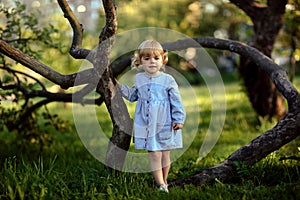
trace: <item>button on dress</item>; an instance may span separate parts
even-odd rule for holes
[[[144,72],[136,74],[133,87],[122,85],[121,89],[123,97],[132,102],[137,101],[134,118],[134,143],[136,149],[143,149],[151,151],[165,150],[169,150],[183,147],[182,138],[182,130],[173,130],[172,125],[173,123],[184,124],[185,118],[185,113],[179,92],[177,83],[171,75],[161,72],[157,75],[151,77]]]

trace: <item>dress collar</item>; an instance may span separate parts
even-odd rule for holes
[[[160,71],[157,75],[148,75],[145,71],[144,74],[147,78],[155,78],[160,76],[164,73]]]

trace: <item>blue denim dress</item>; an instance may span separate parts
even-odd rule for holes
[[[136,106],[134,120],[134,143],[136,149],[144,149],[150,151],[169,150],[183,147],[182,138],[182,133],[181,129],[177,130],[172,129],[172,123],[184,124],[186,114],[182,103],[177,84],[172,76],[161,71],[157,76],[149,76],[144,72],[138,74],[136,74],[133,87],[129,87],[123,84],[121,89],[123,97],[132,102],[137,101]]]

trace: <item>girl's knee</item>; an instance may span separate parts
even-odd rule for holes
[[[149,152],[149,155],[152,160],[161,160],[162,158],[162,152],[160,151],[157,151],[153,152]]]
[[[169,150],[167,151],[162,151],[162,157],[165,158],[169,158],[170,156],[170,151]]]

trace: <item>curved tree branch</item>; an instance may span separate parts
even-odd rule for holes
[[[10,69],[12,68],[4,67],[0,67],[0,69],[10,72],[13,72],[15,74],[20,74],[30,78],[31,79],[32,79],[38,83],[44,91],[45,89],[46,91],[46,88],[42,82],[40,80],[33,76],[27,73],[16,70]]]
[[[299,94],[296,102],[294,103],[298,105],[298,108],[296,112],[286,114],[283,119],[279,120],[276,126],[270,130],[267,131],[260,136],[255,139],[248,144],[242,147],[229,156],[227,159],[218,165],[207,169],[192,176],[175,182],[171,185],[176,186],[181,186],[185,184],[192,184],[199,185],[214,181],[216,179],[223,181],[227,180],[236,172],[235,163],[237,162],[241,162],[248,166],[251,166],[279,148],[293,140],[300,135],[300,110],[299,112],[300,104],[300,97]]]
[[[286,74],[286,70],[275,63],[268,57],[256,49],[243,43],[238,41],[228,40],[219,39],[211,37],[202,37],[204,38],[199,38],[179,40],[175,42],[165,43],[164,42],[163,47],[171,51],[180,50],[186,49],[192,47],[199,48],[199,43],[202,47],[209,48],[213,48],[223,50],[228,50],[236,53],[242,56],[246,56],[254,62],[260,67],[268,73],[278,89],[283,95],[287,99],[290,109],[294,109],[293,105],[297,98],[298,92],[296,88],[292,84],[289,80]],[[125,57],[126,61],[129,59]]]
[[[271,11],[272,12],[277,12],[284,13],[285,11],[285,6],[287,2],[287,0],[268,0],[267,3],[268,4],[264,4],[254,0],[230,0],[230,2],[234,4],[242,10],[252,19],[256,18],[258,16],[263,16],[257,12],[264,12],[267,10]]]
[[[84,29],[83,30],[82,24],[79,23],[76,17],[69,6],[69,5],[66,0],[57,0],[64,14],[65,18],[67,18],[72,28],[73,32],[73,41],[71,47],[69,51],[70,55],[77,59],[83,59],[88,58],[88,57],[91,52],[91,50],[83,49],[81,48],[82,46],[83,33]]]
[[[252,20],[255,26],[256,19],[257,17],[260,18],[263,16],[268,16],[275,15],[271,13],[275,13],[279,16],[281,16],[277,14],[284,14],[285,12],[285,5],[287,4],[287,0],[268,0],[266,5],[258,2],[254,0],[230,0],[230,2],[234,4],[246,13]],[[266,19],[266,23],[267,21],[269,19]]]
[[[187,183],[191,183],[198,185],[213,181],[216,179],[223,180],[223,181],[228,180],[235,171],[235,162],[242,162],[248,166],[252,165],[294,139],[300,135],[300,94],[288,79],[285,70],[276,64],[269,58],[256,49],[239,42],[216,39],[212,38],[208,40],[204,40],[200,39],[195,39],[198,43],[205,47],[213,47],[219,49],[226,49],[238,53],[243,56],[247,56],[261,68],[267,72],[278,89],[288,101],[289,111],[281,120],[279,120],[275,127],[267,131],[252,141],[247,145],[239,149],[231,155],[224,161],[218,165],[205,170],[192,176],[175,182],[174,184],[179,186]],[[177,49],[176,44],[169,44],[168,49]],[[192,43],[191,39],[185,41],[180,41],[185,43],[190,47]]]
[[[266,9],[267,6],[258,2],[254,0],[230,0],[230,2],[234,4],[242,10],[252,19],[256,17],[257,12],[261,12]]]
[[[80,72],[68,75],[63,75],[42,63],[10,45],[4,41],[0,39],[0,52],[14,60],[18,62],[24,66],[32,70],[46,78],[54,83],[59,84],[62,88],[66,89],[75,85],[80,85],[90,83],[95,83],[96,79],[94,69],[89,69],[81,71]]]

